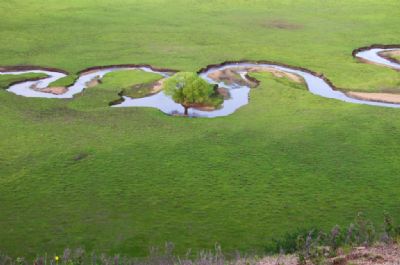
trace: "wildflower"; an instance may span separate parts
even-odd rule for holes
[[[55,257],[55,261],[58,262],[59,260],[59,256],[56,255]]]

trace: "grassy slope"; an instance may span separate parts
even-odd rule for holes
[[[74,0],[61,2],[56,0],[42,1],[14,1],[2,1],[0,15],[2,22],[1,39],[8,39],[0,48],[1,64],[37,64],[58,67],[74,72],[89,66],[110,64],[133,63],[145,63],[185,70],[196,70],[210,63],[218,63],[228,59],[266,59],[309,68],[325,74],[339,86],[345,88],[370,90],[398,86],[398,75],[388,69],[377,70],[375,66],[357,63],[351,56],[351,51],[355,48],[376,43],[392,44],[397,43],[400,32],[398,11],[400,3],[394,0],[379,2],[373,0],[343,1],[328,2],[316,0],[290,1],[253,1],[237,0],[233,1],[217,0],[212,1],[180,0],[169,1],[161,0],[138,1],[132,0],[122,0],[112,1]],[[286,29],[270,27],[280,21],[292,23],[300,29]]]
[[[400,123],[397,110],[356,105],[320,98],[264,75],[257,75],[263,84],[251,92],[251,103],[231,116],[217,119],[189,119],[167,116],[156,110],[143,108],[111,109],[106,105],[116,97],[119,90],[89,89],[72,101],[22,98],[0,90],[0,249],[12,255],[49,251],[78,246],[142,256],[149,245],[158,245],[169,239],[177,244],[178,249],[210,247],[218,240],[227,250],[262,248],[270,238],[301,227],[319,226],[327,229],[336,223],[347,224],[358,210],[362,210],[376,220],[385,208],[399,217]],[[373,43],[396,43],[399,30],[398,1],[334,1],[251,1],[161,1],[91,1],[73,0],[67,1],[2,1],[0,38],[8,40],[0,46],[1,64],[36,64],[64,68],[72,72],[93,65],[129,63],[145,63],[193,71],[209,63],[216,63],[229,59],[268,59],[305,67],[324,73],[341,87],[369,90],[397,86],[399,73],[383,68],[358,63],[350,57],[351,49]],[[274,29],[264,26],[277,18],[303,25],[299,30]]]

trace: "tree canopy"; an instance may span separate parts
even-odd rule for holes
[[[167,79],[164,83],[164,90],[165,94],[171,96],[174,101],[182,105],[185,110],[184,114],[188,116],[188,109],[194,106],[203,105],[212,105],[217,106],[221,104],[223,100],[216,92],[214,86],[208,83],[200,77],[195,73],[191,72],[180,72]]]

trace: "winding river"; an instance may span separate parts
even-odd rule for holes
[[[213,111],[204,111],[193,108],[189,110],[189,116],[206,117],[210,118],[230,115],[249,102],[249,93],[251,88],[247,85],[242,85],[237,83],[227,84],[211,79],[210,75],[218,71],[233,69],[237,72],[244,81],[249,81],[246,77],[249,68],[254,67],[268,67],[283,72],[297,75],[303,78],[310,92],[316,95],[327,98],[335,99],[351,103],[371,105],[385,107],[400,108],[400,104],[387,103],[356,99],[348,96],[344,93],[335,89],[327,79],[316,74],[306,69],[303,69],[271,63],[253,62],[237,62],[208,67],[198,73],[202,78],[211,84],[217,84],[228,89],[230,97],[225,100],[221,108]],[[28,73],[39,73],[46,74],[47,77],[37,81],[27,81],[12,85],[6,90],[17,95],[28,97],[53,98],[65,99],[72,98],[77,94],[82,92],[87,86],[88,82],[94,79],[101,79],[107,74],[111,72],[126,70],[139,70],[158,74],[165,78],[171,75],[170,71],[166,70],[156,70],[151,67],[139,66],[115,66],[113,67],[96,69],[82,73],[73,85],[68,88],[67,92],[58,95],[41,91],[40,90],[46,88],[51,83],[66,76],[66,74],[56,71],[38,69],[15,71],[1,71],[0,75],[9,74],[16,75]],[[147,97],[139,98],[131,98],[124,96],[122,102],[112,106],[116,108],[125,107],[149,107],[156,108],[167,114],[182,114],[184,110],[182,106],[176,103],[162,91],[158,93]],[[400,70],[400,64],[382,57],[379,53],[383,51],[400,50],[399,48],[367,48],[357,52],[353,55],[361,60]]]

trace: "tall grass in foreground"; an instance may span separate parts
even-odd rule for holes
[[[275,254],[278,253],[277,258],[276,265],[284,265],[279,263],[279,259],[282,254],[289,253],[296,253],[299,265],[313,264],[318,265],[331,264],[331,259],[355,247],[363,246],[368,247],[376,243],[393,244],[400,242],[400,224],[395,224],[391,216],[385,212],[383,222],[380,226],[376,226],[361,213],[358,214],[355,219],[348,227],[343,229],[337,225],[327,232],[315,229],[294,234],[290,234],[279,240],[274,240],[273,244],[268,247],[270,252],[275,250]],[[48,255],[38,256],[34,259],[30,261],[22,257],[14,259],[6,255],[0,254],[0,265],[81,265],[85,264],[98,265],[251,265],[256,264],[260,261],[260,257],[256,255],[243,256],[238,252],[234,255],[226,256],[223,252],[220,245],[216,244],[214,250],[202,251],[196,254],[189,251],[184,256],[179,256],[174,253],[174,243],[166,243],[164,249],[156,248],[150,248],[148,257],[142,258],[133,258],[117,255],[112,256],[104,254],[88,253],[83,248],[78,248],[75,250],[67,249],[60,255]]]
[[[200,251],[194,258],[192,253],[189,250],[185,256],[178,256],[174,254],[174,245],[171,243],[166,243],[164,249],[162,250],[158,248],[150,248],[149,255],[145,258],[131,258],[118,255],[110,256],[105,254],[87,253],[83,249],[79,248],[73,251],[69,249],[65,249],[62,255],[50,255],[39,256],[32,261],[29,261],[22,257],[20,257],[13,259],[5,255],[0,255],[0,265],[23,265],[27,264],[42,265],[79,265],[83,264],[102,265],[224,265],[228,264],[233,265],[253,265],[258,261],[258,257],[254,256],[248,257],[242,256],[238,253],[236,257],[227,259],[223,253],[220,246],[216,245],[214,251]]]

